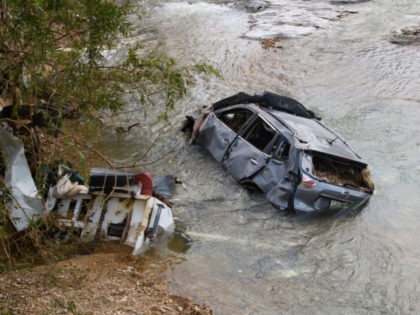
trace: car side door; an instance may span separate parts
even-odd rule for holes
[[[266,195],[267,199],[276,206],[284,209],[288,208],[289,198],[293,184],[289,176],[289,170],[294,160],[299,160],[289,156],[290,150],[290,145],[286,138],[280,134],[279,134],[272,151],[272,157],[268,162],[262,171],[253,177],[252,180]]]
[[[266,163],[271,159],[271,151],[276,140],[277,134],[274,128],[266,121],[258,115],[247,128],[244,132],[239,135],[229,149],[229,150],[223,163],[224,166],[236,181],[240,182],[253,176],[265,167]]]
[[[244,127],[254,114],[252,111],[242,108],[230,108],[210,113],[205,122],[201,128],[196,141],[199,144],[205,147],[218,162],[222,162],[228,149],[238,136],[238,132]]]

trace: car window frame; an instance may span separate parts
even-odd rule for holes
[[[240,135],[245,141],[251,145],[257,150],[267,155],[271,155],[275,146],[276,143],[279,136],[279,133],[277,129],[261,115],[257,113],[256,112],[255,118],[254,116],[251,122],[250,120],[246,127]],[[263,150],[262,150],[258,148],[252,143],[247,139],[247,137],[256,124],[258,119],[259,119],[274,131],[274,135],[270,141],[266,144]]]
[[[291,143],[279,132],[278,131],[278,135],[279,135],[274,146],[273,145],[272,153],[272,157],[277,161],[286,162],[289,160],[290,156]],[[282,143],[286,143],[286,144],[288,147],[288,151],[287,158],[279,159],[277,155],[278,151],[279,150]],[[282,153],[284,150],[283,148]]]
[[[215,117],[223,124],[233,132],[241,137],[243,133],[254,120],[258,115],[255,111],[251,109],[244,106],[234,106],[236,107],[232,107],[224,108],[214,111]],[[248,118],[246,122],[242,124],[242,126],[236,131],[234,130],[223,121],[220,117],[222,115],[226,112],[234,111],[235,110],[246,110],[252,113],[252,115]]]

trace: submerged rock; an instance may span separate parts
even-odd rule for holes
[[[267,5],[266,7],[262,6],[261,9],[255,10],[247,9],[250,13],[249,30],[243,34],[243,37],[248,39],[263,40],[278,38],[286,39],[295,38],[308,35],[313,33],[320,29],[325,29],[344,16],[353,12],[347,11],[328,4],[320,2],[314,3],[309,7],[306,1],[294,1],[289,4],[282,2],[274,2]],[[252,1],[241,6],[243,7],[252,7],[259,8],[259,6],[251,6]],[[272,47],[272,42],[267,45],[263,45],[263,47],[267,46]],[[256,4],[261,2],[254,2]]]
[[[255,1],[251,0],[246,2],[239,1],[234,4],[235,7],[240,9],[249,11],[250,12],[257,12],[265,10],[269,5],[268,2],[264,1],[260,1],[256,0]]]
[[[391,43],[399,45],[419,45],[420,43],[420,27],[408,27],[403,29],[399,32],[396,32],[392,34],[390,39],[389,40]]]
[[[262,1],[251,1],[247,3],[246,2],[245,7],[248,11],[255,12],[261,11],[267,8],[268,4],[266,2]]]

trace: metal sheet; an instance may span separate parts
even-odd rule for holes
[[[260,151],[241,137],[238,137],[233,144],[230,150],[229,155],[224,163],[225,167],[237,182],[239,182],[250,177],[256,173],[264,167],[266,162],[269,158],[268,155]]]
[[[287,172],[288,166],[285,162],[274,160],[270,160],[266,167],[260,173],[256,174],[253,180],[262,191],[266,194],[266,198],[272,203],[281,208],[286,208],[287,206],[289,196],[291,187],[291,182],[287,178],[288,170]]]
[[[175,189],[175,185],[176,177],[172,175],[167,175],[163,176],[156,176],[152,178],[153,186],[153,192],[154,194],[158,194],[166,198],[171,198],[173,194]]]
[[[198,136],[196,142],[206,148],[218,162],[221,162],[228,148],[230,143],[232,143],[236,136],[236,133],[234,132],[222,122],[212,113],[211,113],[203,124],[201,128]]]
[[[19,232],[27,228],[31,220],[43,214],[44,210],[42,203],[30,171],[24,152],[24,148],[19,139],[5,129],[0,127],[0,139],[2,154],[6,165],[5,180],[6,187],[10,190],[11,196],[11,201],[7,203],[7,207],[10,212],[9,216],[13,224]]]

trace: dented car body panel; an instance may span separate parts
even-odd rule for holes
[[[215,103],[211,108],[189,116],[190,122],[195,122],[202,119],[194,132],[196,143],[206,148],[209,152],[238,183],[255,186],[265,193],[268,200],[278,208],[306,212],[317,212],[337,207],[357,206],[366,202],[374,191],[367,166],[342,137],[321,123],[318,117],[295,100],[272,93],[266,93],[250,96],[243,92]]]

